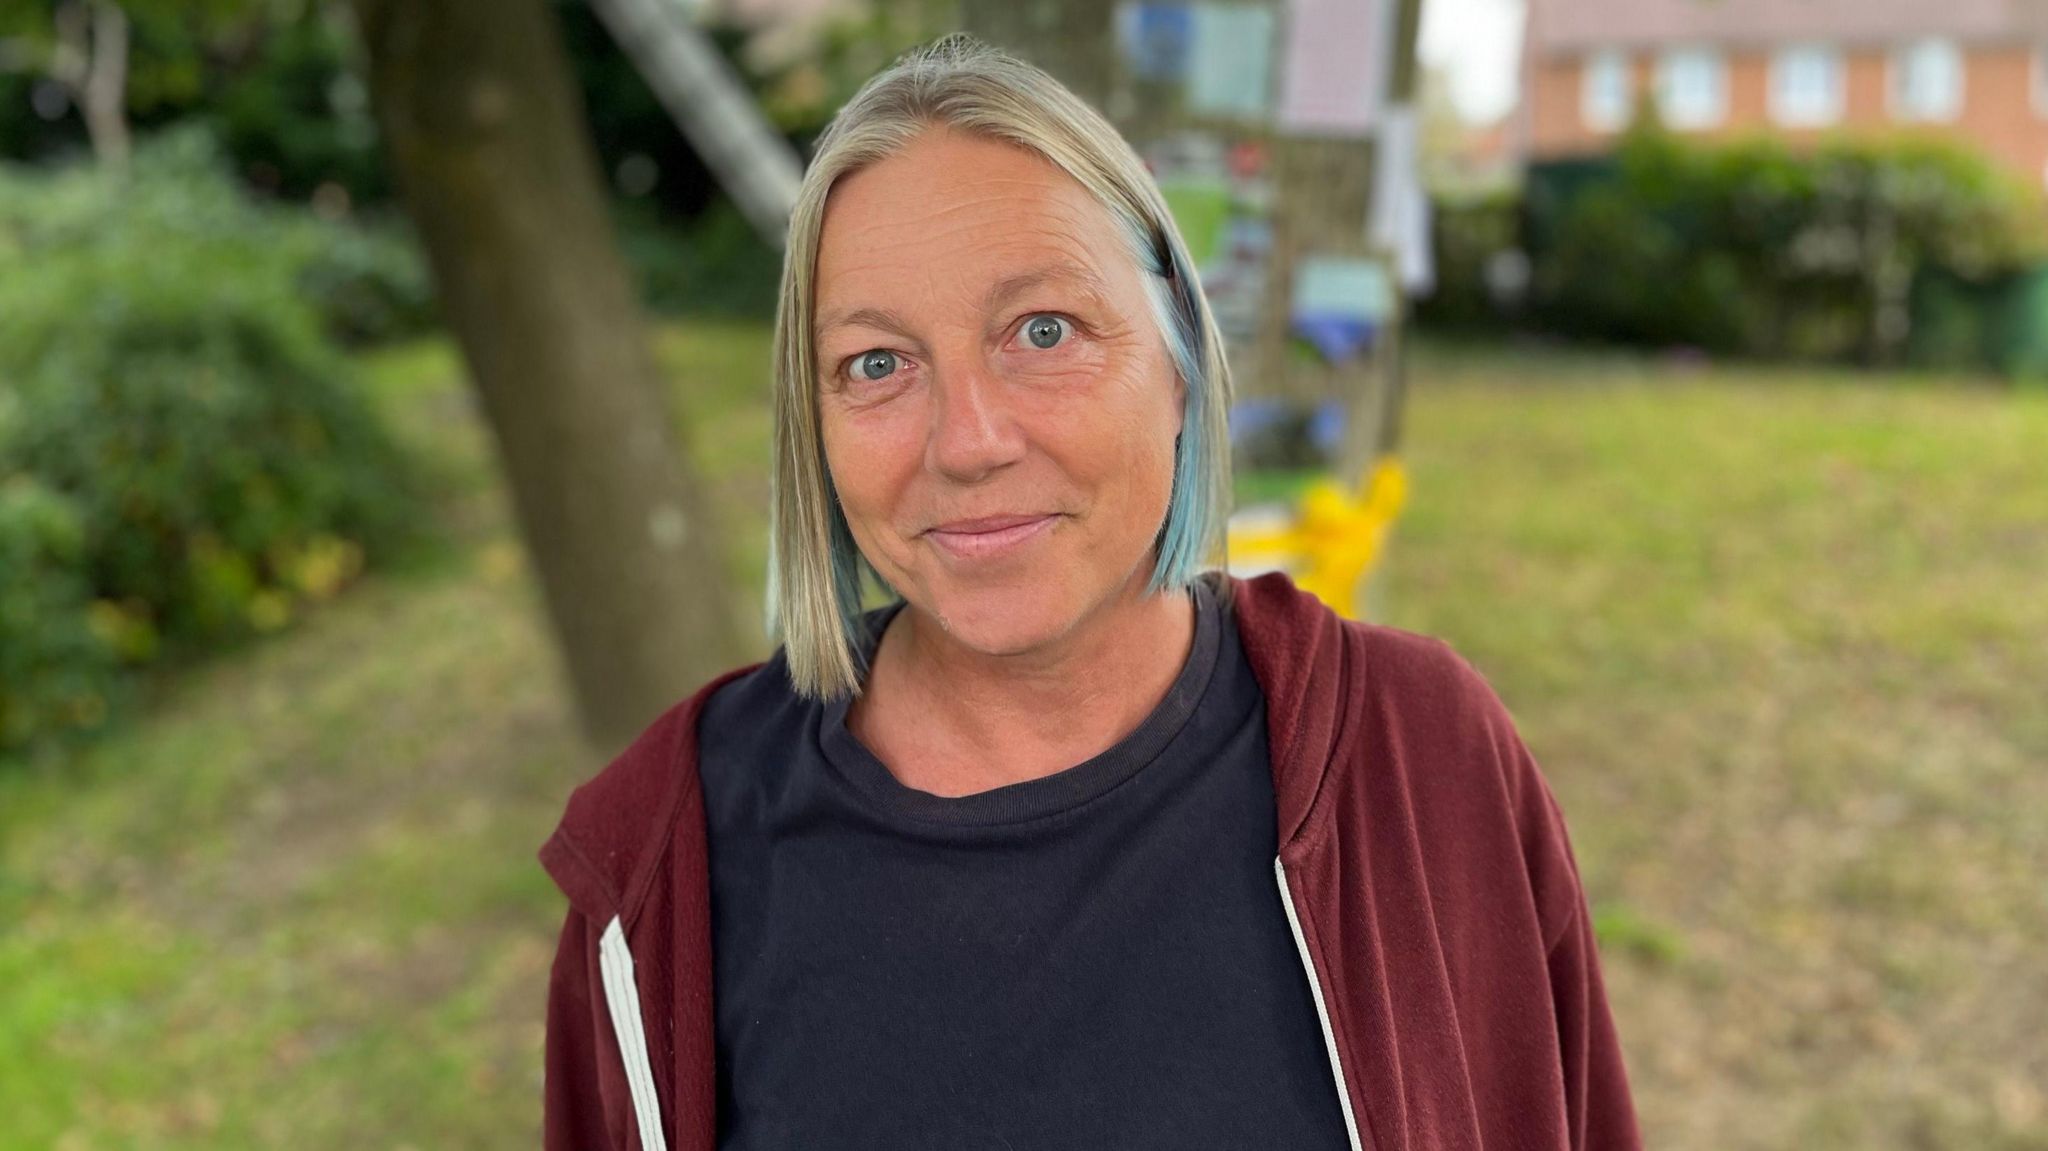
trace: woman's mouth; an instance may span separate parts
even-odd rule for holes
[[[1015,552],[1047,532],[1060,517],[1056,514],[1032,516],[1018,515],[989,517],[951,522],[927,530],[924,535],[943,553],[954,560],[988,560]]]

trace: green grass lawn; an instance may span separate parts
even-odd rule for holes
[[[1605,932],[1610,985],[1653,1147],[2048,1148],[2048,729],[2048,397],[1953,381],[1756,370],[1654,371],[1639,362],[1437,354],[1419,373],[1410,432],[1415,494],[1384,593],[1391,622],[1447,637],[1494,681],[1561,796]]]
[[[2048,400],[1971,382],[1740,370],[1686,371],[1584,356],[1433,350],[1419,361],[1408,435],[1414,494],[1377,599],[1388,622],[1446,637],[1490,677],[1564,801],[1603,932],[1608,978],[1652,1145],[1679,1148],[2048,1148],[2048,980],[2048,578]],[[165,687],[146,718],[58,770],[0,775],[0,1148],[506,1147],[537,1141],[541,997],[562,905],[531,857],[571,786],[599,766],[579,744],[487,448],[447,347],[433,342],[377,355],[367,380],[407,436],[438,460],[448,493],[435,546],[371,578],[294,629]],[[660,352],[735,541],[735,573],[753,590],[765,553],[766,333],[756,327],[699,325],[664,332]]]

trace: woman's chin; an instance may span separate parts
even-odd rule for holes
[[[939,624],[947,641],[983,655],[1003,656],[1027,653],[1068,633],[1077,621],[1081,599],[1053,572],[1019,573],[1006,580],[934,587],[930,598],[919,606]]]

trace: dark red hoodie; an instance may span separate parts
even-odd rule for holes
[[[1274,872],[1315,998],[1355,1149],[1636,1149],[1640,1142],[1619,1043],[1607,1007],[1588,913],[1562,815],[1502,704],[1478,673],[1441,641],[1384,626],[1343,620],[1279,574],[1231,583],[1244,650],[1266,696],[1280,848]],[[539,858],[571,901],[550,983],[546,1041],[545,1146],[553,1151],[643,1148],[712,1151],[716,1143],[712,958],[705,817],[696,772],[696,722],[705,702],[737,669],[670,709],[597,776],[577,789]]]

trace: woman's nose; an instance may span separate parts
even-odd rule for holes
[[[1026,441],[1010,407],[1004,386],[983,364],[956,362],[936,370],[926,449],[926,466],[934,472],[960,483],[974,483],[1022,457]]]

